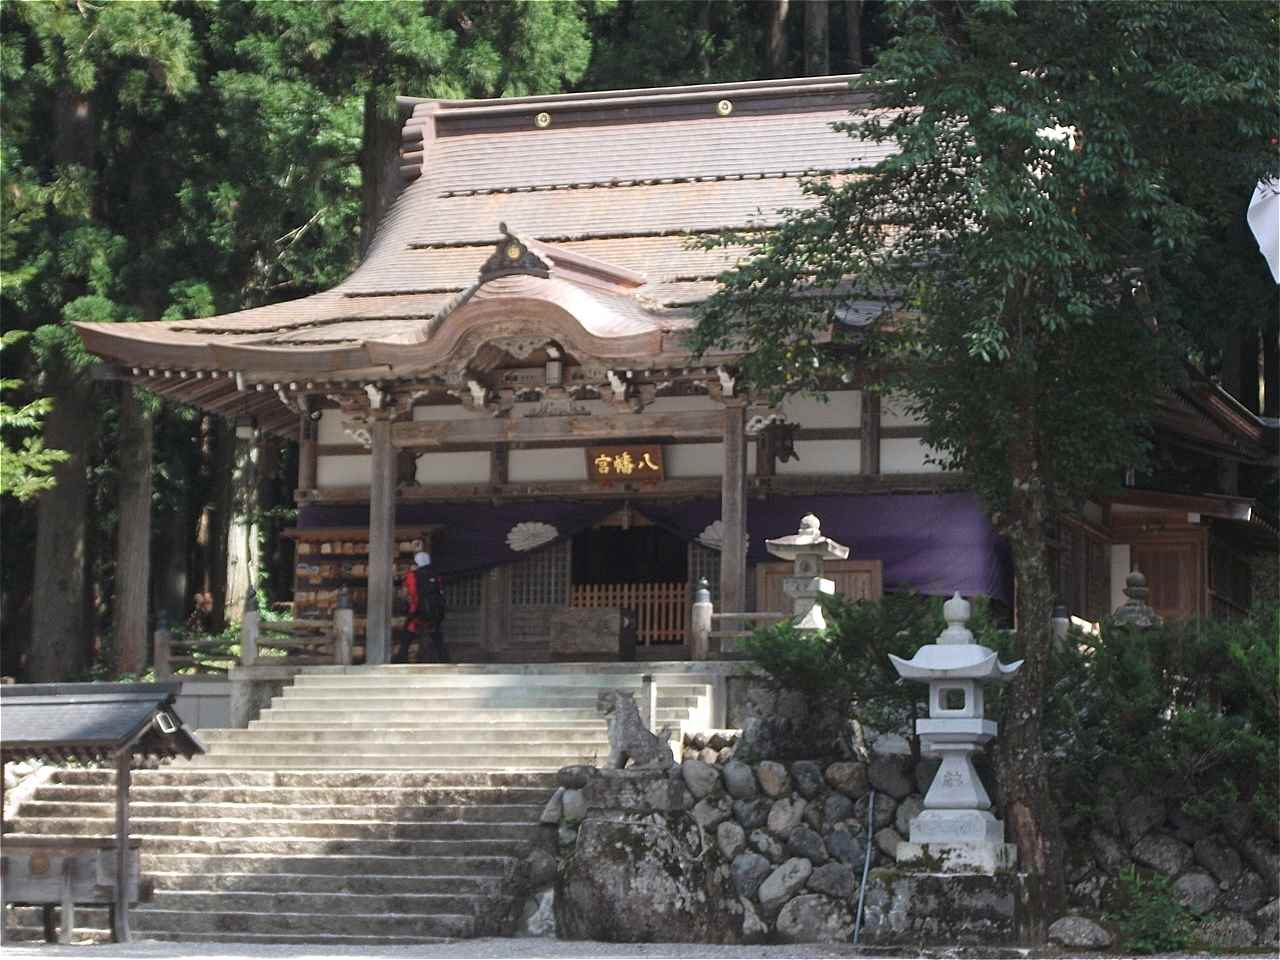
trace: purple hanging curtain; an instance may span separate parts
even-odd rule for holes
[[[985,595],[1010,603],[1012,599],[1011,563],[1006,544],[994,533],[977,497],[969,493],[790,497],[781,495],[747,500],[748,561],[754,563],[771,561],[763,541],[795,532],[806,512],[819,516],[825,535],[850,546],[853,558],[882,560],[885,589],[937,595]],[[511,562],[590,527],[618,509],[618,502],[572,502],[528,501],[494,505],[474,502],[401,504],[397,509],[398,526],[430,525],[440,527],[434,536],[433,562],[443,574],[464,574]],[[719,499],[633,502],[633,508],[680,538],[718,547],[720,511]],[[367,526],[368,507],[305,505],[300,509],[300,527]]]
[[[796,532],[802,517],[811,512],[820,518],[824,534],[851,547],[851,558],[882,560],[885,589],[948,596],[953,592],[993,597],[1007,603],[1012,601],[1012,569],[1007,545],[995,534],[977,496],[967,493],[952,494],[812,496],[773,496],[747,500],[748,562],[755,563],[772,561],[763,541]],[[638,504],[636,509],[679,536],[718,547],[720,510],[719,500]]]

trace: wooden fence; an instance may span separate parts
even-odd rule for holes
[[[638,646],[680,645],[685,643],[689,608],[686,583],[680,582],[661,583],[574,585],[569,606],[583,608],[616,607],[636,610],[638,624],[636,641]]]

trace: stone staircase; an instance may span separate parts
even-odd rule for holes
[[[142,873],[155,884],[155,896],[132,911],[135,936],[167,940],[353,944],[413,943],[507,933],[522,909],[521,864],[536,847],[555,843],[537,818],[555,786],[555,771],[566,764],[602,762],[608,750],[605,724],[595,710],[596,695],[604,688],[645,690],[637,665],[316,667],[305,670],[247,730],[201,730],[209,754],[134,774],[131,796],[132,833],[143,838]],[[109,836],[113,833],[113,772],[65,768],[54,773],[6,824],[9,835]],[[679,678],[657,693],[657,724],[697,723],[708,699],[705,685]],[[10,910],[10,934],[19,939],[39,936],[37,910]],[[107,926],[106,910],[78,910],[78,934],[104,938]]]

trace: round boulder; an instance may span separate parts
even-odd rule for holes
[[[823,813],[824,823],[833,824],[851,817],[854,811],[854,802],[842,793],[832,792],[823,803]]]
[[[693,795],[698,799],[702,799],[720,791],[720,772],[716,767],[697,759],[685,759],[681,765],[681,770],[686,784]]]
[[[856,866],[860,868],[866,857],[866,846],[863,840],[843,826],[833,830],[827,839],[827,844],[830,854],[839,862]]]
[[[757,765],[755,772],[756,778],[765,794],[770,797],[775,798],[782,797],[790,793],[790,777],[786,769],[782,764],[771,761],[763,761]]]
[[[1208,873],[1198,872],[1189,872],[1178,878],[1173,887],[1173,896],[1177,901],[1196,915],[1203,915],[1211,911],[1219,893],[1218,883]]]
[[[1205,837],[1195,843],[1193,850],[1196,862],[1216,878],[1219,883],[1229,886],[1238,879],[1243,868],[1241,857],[1236,850],[1216,837]]]
[[[824,773],[828,785],[853,799],[857,799],[866,793],[868,788],[867,765],[861,762],[841,761],[829,765]]]
[[[924,809],[923,798],[916,794],[912,794],[902,801],[895,812],[894,823],[895,828],[901,836],[906,837],[910,836],[910,824],[912,820],[919,816]]]
[[[796,897],[786,904],[779,913],[776,928],[779,939],[787,943],[847,943],[852,936],[854,922],[852,912],[848,904],[820,894],[806,894]]]
[[[752,849],[756,851],[774,863],[780,863],[784,858],[784,850],[782,842],[765,830],[753,830],[749,836],[749,843]]]
[[[807,826],[798,826],[788,834],[784,851],[788,857],[802,857],[811,861],[815,865],[825,864],[830,858],[824,842],[818,833]]]
[[[753,852],[744,852],[735,857],[731,866],[731,875],[735,888],[740,896],[753,897],[764,880],[772,871],[774,865],[765,857]]]
[[[731,802],[727,796],[722,795],[715,797],[707,797],[699,801],[694,807],[692,813],[694,818],[702,829],[708,831],[712,831],[731,817]]]
[[[804,886],[812,872],[812,864],[805,858],[792,858],[773,870],[760,886],[757,892],[763,914],[767,917],[775,917],[786,902],[792,898]]]
[[[745,832],[741,826],[730,820],[728,820],[719,824],[716,830],[717,846],[726,860],[732,860],[745,850],[746,844],[746,837]]]
[[[791,775],[795,790],[804,798],[811,799],[824,789],[824,780],[820,765],[813,761],[803,760],[794,762],[791,767]]]
[[[1191,848],[1170,835],[1149,833],[1134,845],[1132,853],[1135,861],[1171,877],[1178,875],[1191,863],[1193,854]]]
[[[565,766],[558,771],[558,781],[559,785],[566,788],[577,789],[583,788],[592,777],[597,775],[596,769],[590,765],[584,764]]]
[[[734,818],[748,831],[760,828],[766,825],[772,804],[767,798],[757,798],[748,800],[738,800],[733,803]]]
[[[868,780],[875,789],[898,800],[905,798],[914,791],[914,780],[905,758],[891,755],[880,755],[873,758],[868,769]]]
[[[1052,942],[1068,947],[1083,949],[1105,949],[1113,943],[1114,938],[1104,927],[1086,917],[1069,916],[1057,920],[1048,928],[1048,939]]]
[[[1257,933],[1252,925],[1245,918],[1238,915],[1228,914],[1203,923],[1195,928],[1195,938],[1207,946],[1223,950],[1251,947],[1257,943]]]
[[[799,798],[790,798],[776,800],[771,808],[768,816],[767,825],[770,832],[779,837],[785,837],[802,822],[806,804],[804,800]]]
[[[855,874],[853,868],[843,863],[834,862],[825,864],[814,869],[807,883],[807,889],[846,901],[853,896],[855,888]]]
[[[725,765],[723,772],[724,783],[729,794],[736,800],[750,800],[758,795],[758,787],[754,774],[749,765],[738,761],[732,761]]]

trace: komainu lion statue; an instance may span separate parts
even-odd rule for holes
[[[607,718],[610,749],[606,764],[606,768],[623,769],[630,760],[633,767],[671,767],[674,761],[669,741],[671,729],[665,726],[657,736],[648,730],[641,719],[632,693],[614,689],[601,691],[597,699],[597,711]]]

